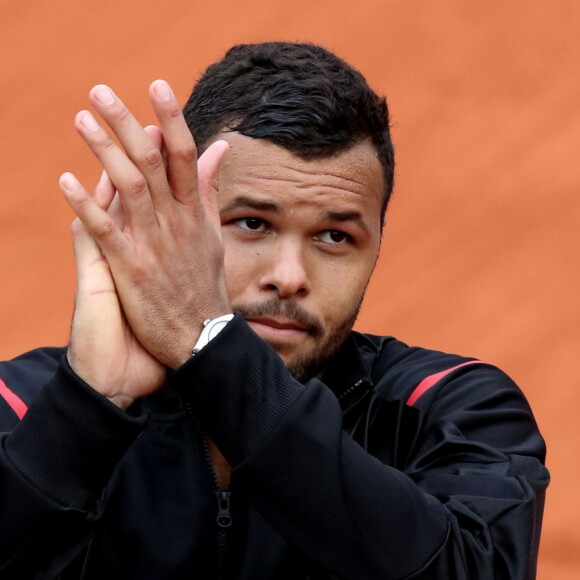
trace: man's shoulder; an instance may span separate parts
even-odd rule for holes
[[[354,338],[361,349],[374,350],[371,366],[371,379],[376,391],[384,398],[393,399],[403,399],[408,405],[417,405],[420,399],[422,406],[440,391],[441,387],[452,382],[455,386],[460,385],[469,389],[472,384],[477,383],[479,388],[497,389],[499,387],[519,390],[513,381],[502,371],[490,363],[474,358],[423,347],[411,346],[391,336],[381,336],[354,332]]]
[[[13,396],[20,400],[27,406],[56,371],[61,357],[66,351],[66,347],[44,347],[29,351],[11,360],[0,362],[0,387],[2,391],[0,398],[5,400]]]

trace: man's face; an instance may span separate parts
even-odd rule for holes
[[[220,170],[219,200],[225,251],[225,269],[229,295],[233,309],[241,312],[255,332],[278,352],[291,372],[303,381],[319,373],[344,340],[353,325],[378,254],[381,234],[380,215],[384,187],[381,167],[374,148],[369,142],[359,143],[347,151],[329,158],[304,161],[282,148],[264,140],[254,139],[235,133],[223,133],[218,137],[229,142],[230,150]]]

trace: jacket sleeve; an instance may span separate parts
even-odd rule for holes
[[[73,373],[63,356],[60,366],[54,375],[33,400],[24,418],[14,426],[14,417],[6,406],[0,406],[0,578],[52,578],[77,555],[87,540],[101,509],[99,498],[117,463],[143,428],[144,417],[132,417],[102,397]]]
[[[470,370],[476,381],[457,380],[440,389],[422,424],[413,455],[404,471],[388,466],[365,451],[342,428],[342,409],[332,392],[317,379],[303,385],[293,380],[279,357],[237,316],[223,332],[173,376],[210,435],[233,467],[233,484],[242,489],[251,502],[286,539],[315,562],[327,574],[350,580],[415,578],[446,579],[533,578],[547,473],[542,465],[543,445],[527,403],[515,385],[495,368]]]

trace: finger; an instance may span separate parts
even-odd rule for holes
[[[115,223],[120,230],[123,231],[125,227],[126,222],[123,207],[118,192],[114,197],[112,202],[108,209],[108,213],[112,218]]]
[[[125,153],[100,125],[89,111],[80,111],[75,118],[75,127],[89,147],[99,160],[119,193],[126,212],[126,217],[134,231],[147,231],[157,224],[155,213],[148,187],[148,182],[142,173],[132,162]]]
[[[94,197],[97,204],[107,211],[116,193],[116,189],[105,169],[103,170],[94,191]]]
[[[144,128],[144,130],[154,143],[161,152],[164,165],[166,173],[167,175],[168,169],[168,153],[166,148],[164,142],[163,136],[160,128],[154,125],[149,125]]]
[[[229,145],[226,141],[220,140],[212,143],[200,158],[198,164],[199,197],[206,213],[218,232],[221,232],[221,222],[217,195],[219,188],[219,171],[221,164],[229,150]]]
[[[101,177],[95,189],[94,198],[98,205],[110,214],[118,228],[122,231],[125,225],[125,221],[124,214],[120,198],[116,189],[105,170],[103,170]]]
[[[158,149],[161,150],[163,145],[163,136],[161,130],[158,126],[154,125],[147,125],[144,129],[145,132],[149,137]]]
[[[117,137],[128,157],[141,172],[149,185],[149,191],[155,207],[171,201],[171,194],[162,157],[159,149],[126,106],[107,85],[97,85],[90,90],[89,97],[92,104]]]
[[[151,84],[149,93],[153,108],[159,121],[168,157],[168,177],[173,197],[184,204],[198,204],[197,189],[197,149],[191,133],[185,121],[179,104],[169,84],[163,80],[156,80]]]
[[[107,172],[104,169],[97,187],[106,190],[106,193],[101,194],[103,199],[107,196],[113,193],[110,204],[106,207],[102,204],[99,205],[108,211],[110,216],[115,220],[116,225],[121,231],[125,226],[125,215],[121,201],[114,185]],[[159,128],[154,125],[148,125],[144,130],[159,149],[163,146],[163,137]],[[100,198],[96,189],[95,192],[95,198],[98,203]]]
[[[72,173],[64,173],[60,178],[59,183],[61,190],[67,201],[90,235],[97,243],[107,258],[115,256],[128,249],[128,242],[112,218],[88,193]]]

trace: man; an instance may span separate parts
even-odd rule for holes
[[[386,105],[351,67],[325,50],[311,45],[271,43],[236,47],[202,76],[182,114],[166,82],[155,81],[149,93],[160,126],[142,129],[117,96],[103,84],[91,90],[91,103],[120,140],[118,147],[88,110],[77,114],[76,128],[106,170],[92,197],[70,172],[61,177],[61,189],[79,219],[73,224],[78,289],[69,349],[40,349],[2,365],[0,570],[6,578],[311,578],[529,578],[534,577],[545,486],[544,445],[523,395],[502,372],[478,361],[407,346],[394,339],[350,332],[378,254],[385,209],[393,186],[393,159]]]

